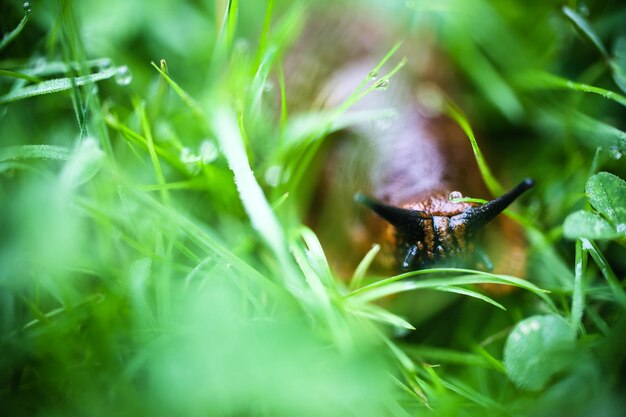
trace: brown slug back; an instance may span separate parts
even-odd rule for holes
[[[329,138],[322,170],[322,180],[314,202],[310,221],[317,232],[331,262],[341,275],[349,275],[373,243],[382,243],[383,249],[377,267],[381,273],[396,273],[437,266],[480,268],[522,277],[525,273],[526,242],[521,228],[507,218],[499,218],[486,227],[499,213],[534,184],[526,179],[509,192],[484,205],[449,201],[452,192],[474,197],[483,197],[487,195],[469,142],[458,126],[441,112],[441,92],[454,84],[445,59],[425,31],[425,36],[407,41],[400,53],[408,58],[409,64],[391,79],[389,88],[383,91],[373,91],[349,110],[353,112],[393,109],[396,117],[383,123],[373,121],[355,126]],[[333,108],[347,98],[393,43],[392,36],[376,18],[354,15],[351,21],[317,19],[305,34],[286,64],[288,101],[291,108],[303,108],[307,99],[319,106]],[[357,201],[371,210],[369,214],[352,201],[355,194]],[[314,80],[316,84],[302,86],[302,79]],[[330,28],[332,40],[326,37],[324,27]],[[506,291],[505,286],[494,286],[491,290]]]

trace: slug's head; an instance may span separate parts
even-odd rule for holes
[[[500,213],[522,194],[534,185],[534,180],[526,179],[507,193],[481,206],[475,206],[468,203],[449,203],[447,195],[431,197],[428,202],[406,207],[398,207],[387,205],[359,194],[355,195],[355,200],[369,208],[395,228],[396,248],[401,271],[405,272],[440,265],[459,267],[473,266],[482,263],[488,266],[489,262],[474,245],[474,237],[485,225]]]

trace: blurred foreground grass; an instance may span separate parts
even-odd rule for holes
[[[0,89],[0,405],[6,415],[265,415],[269,416],[544,415],[624,415],[626,309],[624,245],[626,238],[626,167],[621,156],[626,150],[626,8],[618,2],[422,1],[328,3],[276,1],[112,2],[56,0],[1,5]],[[314,233],[303,225],[308,208],[308,191],[318,184],[310,164],[320,141],[340,123],[322,116],[304,133],[293,128],[299,117],[284,107],[283,59],[318,10],[336,7],[336,14],[370,8],[399,33],[412,34],[428,22],[465,85],[457,100],[494,168],[506,178],[535,177],[539,187],[520,216],[532,243],[530,283],[471,271],[441,272],[381,280],[361,270],[349,286],[335,278]],[[492,300],[469,285],[478,282],[508,282],[525,288],[506,298]],[[428,312],[429,300],[453,292],[462,297],[437,315]],[[410,307],[374,304],[384,295],[411,291]],[[390,55],[394,66],[403,57]]]

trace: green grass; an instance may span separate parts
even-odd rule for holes
[[[291,416],[480,416],[623,415],[625,410],[626,276],[626,183],[625,84],[626,8],[618,2],[526,2],[513,0],[362,2],[307,2],[293,1],[111,2],[61,0],[33,3],[28,14],[19,1],[3,6],[0,79],[0,415]],[[460,84],[444,107],[469,137],[486,183],[496,193],[518,178],[534,177],[538,185],[510,215],[524,227],[531,243],[529,280],[463,269],[432,269],[390,277],[375,276],[369,269],[380,248],[374,245],[346,282],[329,266],[328,250],[306,224],[326,147],[338,130],[391,114],[348,111],[368,94],[383,94],[411,60],[400,52],[426,24],[436,35]],[[308,22],[324,12],[346,14],[370,8],[395,35],[353,93],[333,110],[302,113],[288,107],[285,60]],[[476,284],[506,283],[520,288],[505,298],[483,293]]]

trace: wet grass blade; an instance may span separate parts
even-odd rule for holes
[[[54,93],[69,90],[76,86],[84,85],[108,79],[113,77],[118,73],[118,68],[111,68],[92,74],[73,78],[69,77],[54,79],[31,85],[12,91],[0,97],[0,104],[3,104],[41,95]]]

